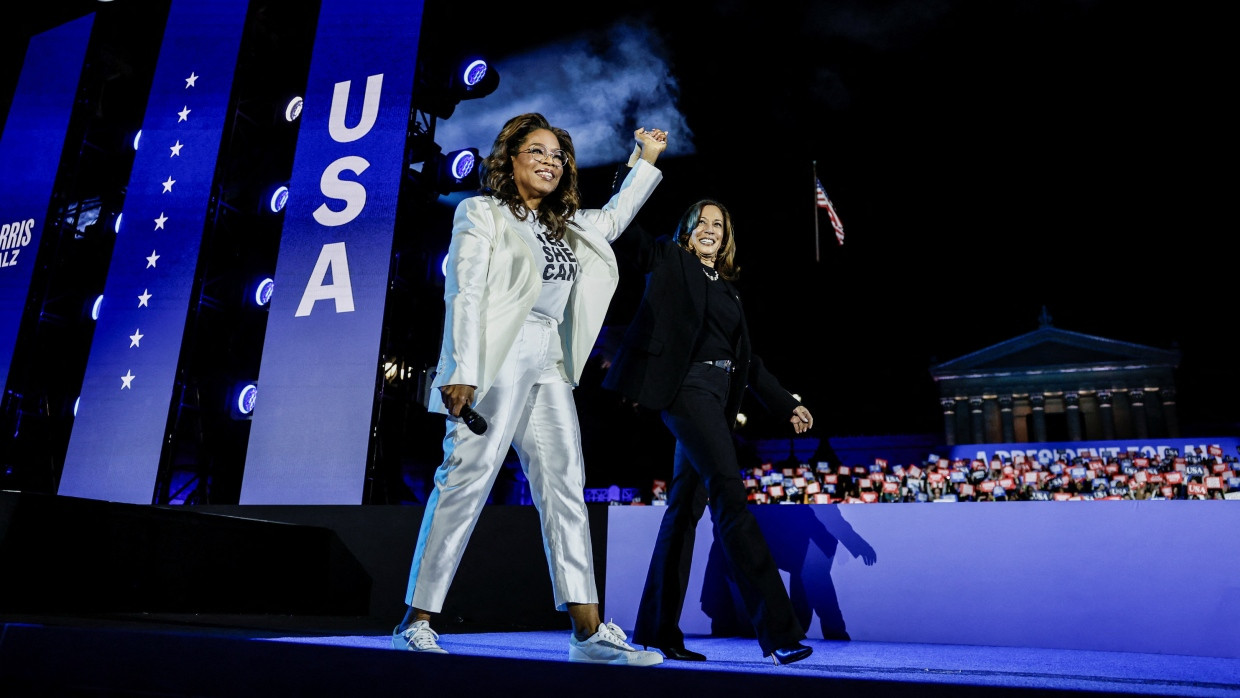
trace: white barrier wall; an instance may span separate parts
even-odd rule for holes
[[[931,503],[827,505],[765,505],[753,507],[811,639],[844,629],[855,641],[958,644],[1155,653],[1240,658],[1240,503],[1229,501],[1116,501]],[[604,614],[623,627],[632,629],[649,560],[664,507],[616,506],[609,508]],[[710,635],[713,622],[723,626],[736,617],[719,591],[727,588],[718,559],[710,561],[713,538],[709,510],[699,524],[692,572],[680,628],[688,635]]]

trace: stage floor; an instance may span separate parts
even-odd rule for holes
[[[224,626],[169,625],[110,627],[105,623],[25,622],[3,624],[0,640],[0,693],[17,696],[34,695],[253,696],[287,693],[303,695],[377,695],[385,692],[480,695],[493,690],[506,695],[554,695],[587,688],[583,683],[648,698],[659,696],[768,694],[785,691],[837,696],[1007,696],[1011,695],[1214,696],[1240,697],[1240,660],[1187,656],[996,647],[808,640],[815,654],[794,665],[776,666],[762,656],[754,639],[689,636],[686,645],[710,658],[705,662],[666,661],[654,667],[617,667],[574,664],[567,661],[568,630],[441,635],[440,642],[450,655],[415,654],[391,649],[388,635],[332,633],[331,628],[283,633]]]
[[[806,642],[815,649],[810,657],[793,665],[778,666],[763,656],[755,640],[738,638],[687,637],[686,646],[709,657],[707,662],[668,661],[650,668],[628,668],[635,672],[737,672],[763,675],[904,684],[930,684],[942,686],[1149,695],[1204,696],[1240,696],[1240,660],[1195,657],[1069,650],[811,640]],[[503,657],[567,663],[568,632],[537,632],[440,635],[440,645],[455,655],[477,657]],[[387,636],[277,637],[275,641],[386,649],[391,647]]]

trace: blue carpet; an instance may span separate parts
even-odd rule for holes
[[[727,672],[829,679],[977,687],[1139,695],[1240,697],[1240,660],[1188,656],[1023,648],[808,640],[815,652],[807,659],[789,666],[775,666],[752,639],[703,637],[689,637],[685,646],[708,656],[708,662],[667,661],[652,668],[626,668],[630,671]],[[440,636],[440,644],[452,655],[568,663],[568,630],[507,633],[452,634]],[[291,636],[263,639],[278,642],[390,650],[389,636]]]

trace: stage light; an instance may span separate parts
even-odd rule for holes
[[[141,129],[135,133],[132,143],[133,150],[137,151],[139,147],[140,139],[142,134]]]
[[[447,59],[440,58],[426,61],[415,83],[414,100],[415,107],[424,112],[444,119],[449,118],[460,101],[485,97],[495,91],[499,83],[499,74],[485,59],[475,56],[469,56],[456,61],[452,67],[446,67]]]
[[[268,208],[273,213],[280,213],[286,205],[289,193],[288,187],[284,185],[279,185],[273,190],[268,202]]]
[[[104,295],[100,294],[96,298],[92,304],[90,314],[92,321],[97,321],[98,320]]]
[[[119,235],[121,228],[121,224],[123,215],[123,211],[119,213],[118,212],[114,221],[114,233]]]
[[[435,179],[433,187],[437,193],[444,194],[468,190],[479,189],[480,183],[476,166],[480,159],[479,151],[475,148],[467,148],[436,156],[434,173]]]
[[[80,403],[80,395],[75,400],[73,407],[72,413],[75,418],[78,414],[78,410]]]
[[[451,154],[446,158],[449,176],[457,180],[463,179],[473,172],[478,158],[478,153],[477,149],[464,149]]]
[[[440,267],[441,275],[446,278],[447,270],[448,255],[449,254],[445,253],[441,261]]]
[[[270,300],[274,289],[274,282],[272,278],[268,277],[261,280],[256,286],[254,296],[254,303],[260,307],[266,306]]]
[[[255,381],[242,381],[235,385],[230,395],[230,414],[235,419],[251,419],[257,395],[257,387]]]
[[[287,104],[284,110],[284,117],[287,122],[293,122],[299,117],[303,107],[303,99],[299,96],[294,96]]]
[[[419,143],[411,145],[407,157],[411,175],[425,188],[438,195],[445,195],[457,192],[478,190],[481,185],[477,167],[481,160],[478,148],[465,148],[446,153],[442,153],[438,145],[419,139]]]

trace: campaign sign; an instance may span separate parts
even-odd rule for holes
[[[276,294],[272,297],[258,379],[259,396],[253,416],[240,497],[240,504],[362,504],[379,367],[381,334],[424,3],[416,0],[322,0],[320,8],[275,275]]]
[[[4,162],[6,175],[0,188],[0,395],[6,386],[48,209],[94,19],[92,13],[83,17],[32,37],[27,46],[26,55],[0,139],[0,162]]]
[[[1159,457],[1165,459],[1177,457],[1182,453],[1237,453],[1240,448],[1240,437],[1233,436],[1205,438],[1181,437],[1174,438],[1121,441],[1050,442],[993,444],[969,444],[952,446],[951,458],[988,460],[993,456],[1005,459],[1021,454],[1033,459],[1049,462],[1058,458],[1076,459],[1134,457]]]
[[[153,502],[170,413],[176,393],[178,365],[193,293],[200,249],[212,202],[214,179],[249,0],[222,0],[206,3],[189,0],[172,0],[166,23],[122,212],[123,222],[112,252],[99,318],[95,327],[58,494],[140,504]]]

